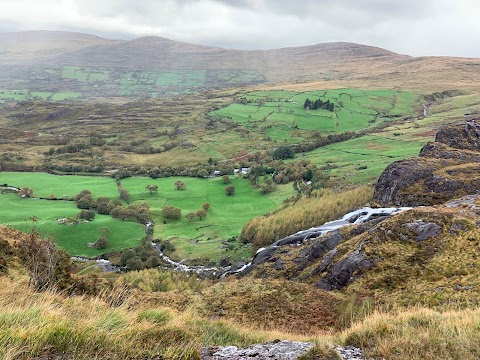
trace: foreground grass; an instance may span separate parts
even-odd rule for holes
[[[457,311],[439,312],[423,308],[405,310],[398,313],[376,313],[353,326],[340,335],[339,340],[348,345],[361,346],[365,351],[367,356],[389,359],[458,359],[471,360],[480,358],[480,309],[474,309]]]
[[[202,319],[193,309],[177,310],[160,305],[154,305],[152,301],[137,302],[139,298],[145,299],[143,292],[126,299],[121,305],[115,305],[121,297],[121,292],[104,294],[98,297],[73,296],[69,297],[53,292],[36,293],[28,290],[24,282],[15,282],[3,276],[0,281],[1,290],[0,299],[0,358],[7,359],[54,358],[97,359],[199,359],[199,348],[208,345],[224,345],[245,346],[278,338],[304,341],[313,339],[300,336],[294,327],[303,321],[299,316],[295,317],[290,331],[276,331],[275,322],[270,323],[269,331],[262,331],[225,321]],[[414,308],[395,312],[376,312],[341,332],[317,333],[315,341],[318,345],[304,359],[336,359],[331,344],[360,346],[368,357],[391,359],[478,359],[480,355],[480,309],[439,312],[423,308]],[[221,303],[223,287],[235,285],[216,285],[216,301]],[[265,292],[262,299],[274,298],[276,293]],[[298,299],[289,300],[287,296],[284,300],[293,305]],[[232,303],[242,298],[232,298]],[[209,296],[215,295],[215,291],[210,291]],[[216,304],[208,303],[210,308]]]
[[[198,350],[205,345],[234,345],[243,346],[279,337],[282,333],[255,331],[251,329],[241,329],[226,322],[218,321],[207,321],[188,311],[180,312],[163,307],[149,307],[127,299],[121,306],[108,305],[115,302],[119,294],[112,293],[94,298],[80,296],[66,297],[54,292],[36,293],[26,289],[24,284],[14,282],[2,276],[0,283],[2,290],[0,297],[0,355],[1,359],[28,359],[40,357],[51,358],[56,357],[82,359],[199,359]]]

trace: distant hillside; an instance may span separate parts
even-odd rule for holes
[[[102,46],[117,43],[117,41],[104,39],[99,37],[87,34],[69,32],[51,31],[27,31],[24,32],[0,33],[0,64],[14,63],[20,60],[31,60],[36,61],[36,59],[46,56],[50,56],[95,46]]]
[[[0,34],[0,90],[17,92],[26,89],[30,92],[37,92],[33,96],[48,97],[48,93],[59,93],[59,98],[74,97],[154,97],[194,92],[214,88],[228,88],[245,85],[282,83],[287,86],[313,82],[315,88],[349,87],[417,89],[450,89],[477,87],[480,79],[480,62],[476,59],[433,57],[416,58],[391,52],[380,48],[352,43],[340,42],[277,49],[246,51],[191,44],[150,36],[127,41],[109,40],[86,34],[62,32],[30,31],[26,32]],[[20,100],[12,94],[0,95],[0,99]]]

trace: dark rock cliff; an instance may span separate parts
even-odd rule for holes
[[[449,125],[442,128],[436,135],[435,142],[429,143],[423,147],[418,157],[396,162],[389,165],[380,177],[376,185],[374,196],[375,200],[383,204],[394,204],[398,206],[409,206],[441,204],[448,200],[468,194],[476,194],[480,189],[480,125],[473,121],[469,121],[462,125]]]

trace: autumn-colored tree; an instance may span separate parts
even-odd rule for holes
[[[167,219],[173,219],[175,220],[180,219],[181,215],[181,209],[168,205],[167,205],[162,208],[162,216]]]
[[[129,194],[127,190],[122,189],[120,192],[120,199],[128,202],[129,198]]]
[[[207,217],[207,212],[205,210],[201,209],[196,211],[196,214],[200,219],[201,220]]]
[[[108,247],[108,238],[107,238],[110,232],[109,228],[105,227],[102,227],[98,230],[100,230],[100,235],[98,239],[96,241],[94,247],[97,249],[104,249]]]
[[[176,189],[177,190],[186,190],[186,186],[185,183],[179,180],[177,180],[177,182],[176,180],[174,184]]]
[[[210,204],[208,202],[204,202],[206,203],[203,203],[202,208],[203,210],[208,211],[210,207]]]
[[[186,216],[188,220],[189,221],[193,221],[197,216],[195,212],[191,212],[186,215]]]
[[[222,178],[223,183],[226,184],[230,182],[230,177],[227,175],[223,175]]]
[[[151,195],[153,192],[157,192],[158,190],[158,185],[148,185],[145,187],[150,193]]]
[[[31,218],[34,223],[30,235],[18,243],[20,260],[26,265],[30,273],[30,281],[36,291],[40,291],[55,288],[66,288],[71,283],[70,270],[71,265],[69,257],[66,253],[58,249],[56,245],[48,238],[42,238],[36,230],[35,227],[38,218]]]

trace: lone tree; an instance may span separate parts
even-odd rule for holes
[[[230,177],[227,175],[223,175],[222,178],[223,183],[226,184],[230,182]]]
[[[37,218],[31,218],[34,224],[30,234],[24,239],[20,241],[18,245],[19,249],[19,258],[26,266],[30,273],[30,282],[33,286],[35,290],[40,291],[55,288],[65,288],[71,284],[70,269],[71,265],[69,257],[66,253],[58,249],[56,245],[49,239],[43,239],[35,229]]]
[[[186,186],[185,183],[179,180],[177,180],[177,182],[176,180],[174,184],[176,189],[177,190],[186,190]]]
[[[153,192],[157,192],[158,190],[158,185],[148,185],[145,187],[150,193],[151,195]]]
[[[208,202],[204,202],[206,203],[203,203],[202,208],[203,210],[208,211],[209,207],[210,209],[210,204]]]
[[[95,211],[91,210],[82,210],[77,214],[76,218],[83,220],[91,221],[95,219],[96,214]]]
[[[168,205],[167,205],[162,208],[162,216],[167,219],[172,219],[176,220],[181,218],[181,210],[180,208],[176,208],[172,206]]]
[[[107,238],[110,231],[107,227],[101,227],[100,230],[100,235],[98,239],[96,241],[94,247],[97,249],[104,249],[108,247],[108,240]]]
[[[235,189],[235,187],[231,185],[225,188],[225,191],[227,196],[231,196],[234,195]]]
[[[205,169],[200,169],[199,171],[198,169],[197,176],[201,178],[205,178],[208,177],[209,174],[207,170]]]
[[[201,220],[207,217],[207,212],[205,210],[201,209],[196,211],[196,214],[199,218]]]
[[[128,191],[123,189],[124,190],[120,190],[120,199],[128,202],[129,198],[129,194]]]

